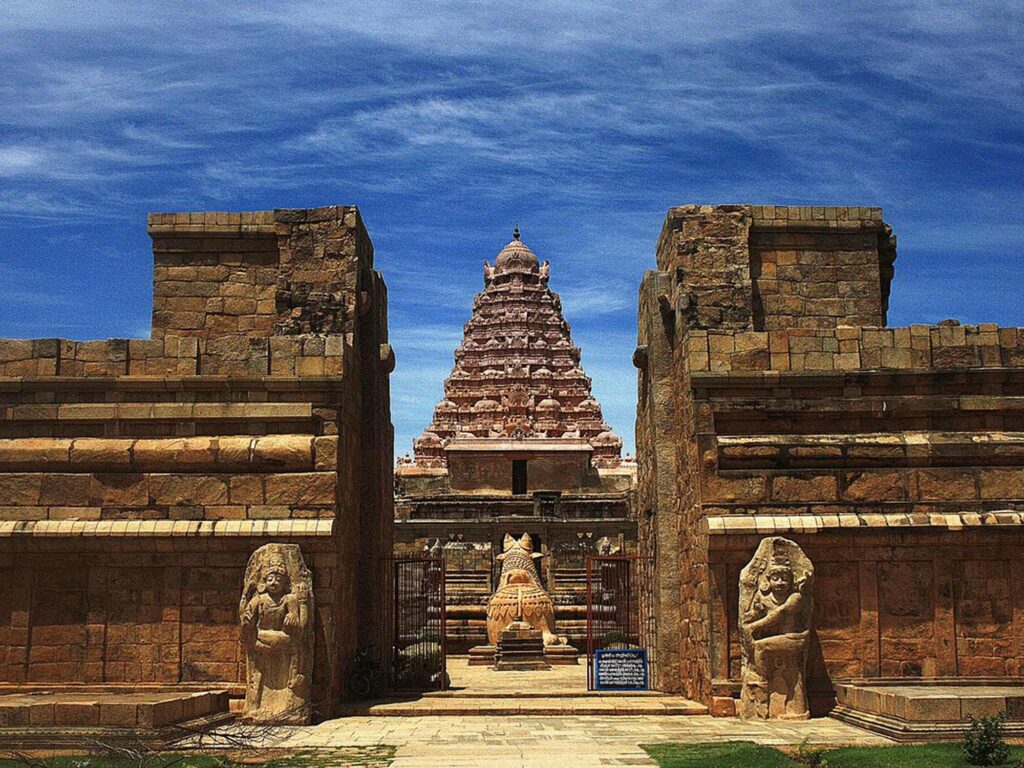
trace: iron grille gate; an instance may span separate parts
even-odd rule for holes
[[[652,653],[654,636],[654,614],[651,603],[652,595],[648,586],[652,558],[632,555],[609,555],[605,556],[586,556],[586,596],[587,604],[586,625],[588,690],[595,690],[595,651],[607,649],[647,649],[649,670],[649,688],[657,689],[657,673],[656,656]]]
[[[394,560],[394,636],[393,685],[395,690],[404,691],[445,690],[448,684],[446,663],[445,561],[443,557],[421,557],[417,558],[399,558]]]

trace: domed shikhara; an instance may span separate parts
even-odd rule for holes
[[[464,328],[464,339],[455,352],[455,363],[451,376],[444,382],[444,397],[434,412],[433,421],[414,443],[415,465],[426,468],[446,468],[445,448],[452,439],[487,438],[499,441],[527,438],[583,439],[592,447],[593,464],[598,467],[618,467],[623,443],[603,420],[601,408],[592,395],[591,382],[580,367],[580,349],[572,343],[569,326],[563,317],[560,298],[548,288],[549,267],[520,239],[518,227],[512,240],[498,253],[493,266],[484,261],[484,290],[474,298],[472,315]]]
[[[519,239],[519,231],[516,227],[513,238],[498,254],[495,260],[494,269],[501,271],[517,269],[528,271],[539,269],[540,263],[534,252]]]

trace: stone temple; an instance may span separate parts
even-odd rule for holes
[[[0,339],[0,740],[55,739],[122,727],[152,735],[183,721],[202,728],[237,715],[258,723],[303,723],[347,714],[376,686],[397,688],[398,670],[422,672],[425,688],[445,686],[445,659],[490,641],[498,669],[475,668],[486,682],[510,674],[553,675],[586,689],[575,663],[547,669],[560,647],[625,652],[636,670],[646,655],[660,713],[795,720],[829,715],[899,738],[936,738],[961,731],[970,715],[1009,711],[1008,729],[1024,734],[1024,329],[984,324],[886,325],[897,242],[878,207],[740,205],[670,207],[651,258],[637,257],[637,462],[621,459],[621,441],[606,425],[548,279],[550,270],[517,236],[489,263],[441,402],[410,457],[393,469],[386,289],[359,213],[353,205],[293,210],[151,214],[155,301],[150,339]],[[567,688],[536,714],[587,711],[586,691]],[[419,714],[466,711],[457,691],[414,701]],[[492,713],[525,713],[532,699],[508,701],[509,683]],[[531,672],[499,671],[504,660],[535,652]],[[642,702],[618,699],[603,706],[635,713]]]
[[[600,551],[635,551],[635,523],[630,509],[636,465],[621,458],[622,442],[604,420],[563,315],[560,297],[548,287],[550,268],[522,241],[517,227],[512,240],[495,256],[494,265],[484,261],[484,290],[475,297],[451,375],[444,383],[444,399],[436,406],[432,422],[414,443],[414,458],[400,461],[396,471],[396,552],[413,553],[434,547],[447,558],[449,590],[448,626],[449,648],[462,650],[482,643],[486,636],[485,606],[500,569],[494,557],[501,553],[503,536],[511,530],[529,532],[536,548],[546,554],[543,572],[556,600],[563,627],[578,642],[582,642],[582,574],[585,556]]]

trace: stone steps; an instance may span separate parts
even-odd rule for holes
[[[1021,714],[1024,697],[1024,684],[1002,679],[965,679],[950,678],[909,681],[894,679],[869,679],[836,684],[837,705],[830,714],[834,718],[899,741],[957,740],[969,728],[971,717],[990,716],[1007,710],[1011,717],[1004,725],[1005,734],[1019,739],[1024,733],[1024,718]]]
[[[552,716],[594,716],[707,715],[707,706],[679,697],[661,695],[637,697],[632,696],[610,697],[592,695],[572,697],[475,697],[471,696],[453,697],[424,697],[414,700],[382,702],[345,707],[341,715],[352,715],[390,717],[452,716],[498,716],[521,715]]]
[[[637,691],[589,691],[584,688],[560,689],[562,688],[541,687],[535,690],[506,688],[497,689],[471,690],[451,689],[443,691],[430,691],[422,693],[422,698],[482,698],[486,699],[507,698],[518,699],[609,698],[666,698],[679,699],[661,692],[653,690]]]
[[[141,743],[149,745],[163,745],[192,734],[200,733],[233,720],[229,707],[229,693],[224,690],[193,691],[187,690],[154,690],[141,687],[137,690],[118,691],[106,686],[70,686],[62,687],[58,685],[54,691],[12,692],[0,694],[0,746],[29,748],[50,747],[90,748],[99,743]]]

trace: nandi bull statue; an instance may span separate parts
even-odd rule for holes
[[[504,536],[503,551],[496,559],[503,564],[498,586],[489,602],[487,612],[487,632],[490,645],[496,646],[503,631],[516,621],[524,622],[542,633],[544,647],[567,646],[567,638],[555,635],[554,605],[551,597],[541,584],[535,563],[544,555],[534,552],[531,537],[525,532],[519,540],[508,534]]]

